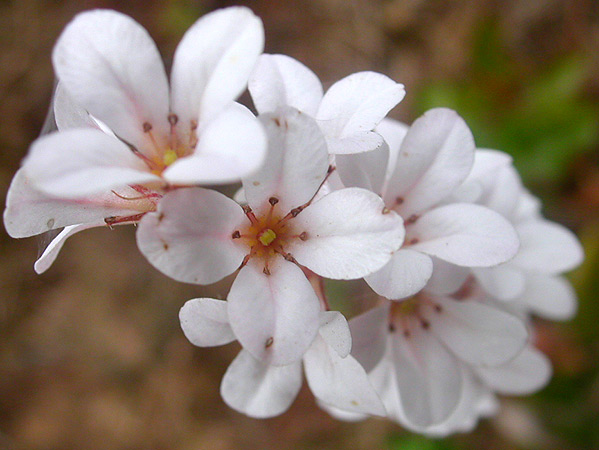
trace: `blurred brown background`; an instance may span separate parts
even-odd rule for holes
[[[0,449],[84,450],[305,449],[583,449],[599,448],[599,332],[596,324],[599,317],[599,82],[599,2],[592,0],[462,0],[309,0],[291,1],[259,0],[236,3],[249,6],[265,21],[267,53],[285,53],[307,63],[327,85],[358,70],[378,70],[406,85],[407,97],[391,115],[409,123],[430,106],[453,106],[472,127],[479,146],[499,148],[512,154],[530,189],[543,199],[547,216],[577,230],[587,251],[587,261],[571,277],[581,297],[578,318],[564,325],[539,321],[541,345],[555,364],[555,376],[550,386],[531,398],[505,400],[500,417],[481,423],[474,433],[441,440],[419,438],[382,419],[350,424],[335,421],[319,410],[305,387],[289,412],[275,419],[253,420],[230,410],[220,399],[218,388],[223,372],[238,350],[235,345],[213,349],[197,349],[187,342],[179,328],[177,313],[186,299],[203,295],[226,297],[228,281],[207,288],[178,284],[150,267],[136,249],[133,226],[86,231],[70,239],[53,267],[41,277],[32,272],[37,250],[37,239],[13,240],[1,232],[0,369]],[[221,1],[65,1],[5,0],[0,2],[0,179],[3,195],[33,139],[38,135],[48,108],[53,82],[50,52],[62,28],[79,11],[100,6],[128,13],[152,33],[168,65],[182,33],[202,14],[232,3]]]

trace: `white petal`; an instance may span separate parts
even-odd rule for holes
[[[325,311],[320,314],[320,322],[319,335],[323,338],[327,345],[336,351],[339,357],[344,358],[350,353],[352,345],[352,340],[349,327],[346,319],[339,311]]]
[[[257,212],[269,206],[268,199],[275,196],[279,201],[277,208],[284,215],[294,208],[302,205],[311,199],[325,178],[328,167],[328,155],[324,138],[314,120],[305,114],[290,108],[271,113],[259,116],[268,136],[268,153],[261,169],[243,180],[243,184],[249,205]]]
[[[371,309],[351,319],[349,323],[352,337],[352,354],[368,373],[379,363],[384,354],[387,343],[389,303]]]
[[[508,363],[497,367],[487,368],[478,368],[477,372],[489,387],[501,394],[510,395],[527,395],[536,392],[547,384],[551,376],[552,371],[550,362],[544,354],[531,346],[527,346],[521,353]]]
[[[152,125],[155,137],[159,139],[168,135],[168,84],[161,58],[154,43],[146,31],[128,16],[110,10],[94,10],[79,14],[65,29],[55,45],[53,56],[54,68],[61,83],[78,104],[110,127],[116,135],[143,151],[151,145],[143,126],[146,122]]]
[[[247,251],[242,245],[237,245],[232,238],[232,234],[246,219],[241,208],[233,201],[218,192],[200,188],[188,188],[173,191],[162,198],[155,213],[146,214],[140,223],[137,234],[137,243],[140,250],[153,265],[167,275],[179,281],[202,284],[213,283],[234,272],[240,265]]]
[[[351,154],[374,151],[384,145],[384,139],[377,133],[373,131],[360,131],[343,138],[338,138],[335,136],[326,135],[328,151],[330,155],[340,155]],[[322,122],[319,123],[322,129]]]
[[[378,148],[372,151],[359,153],[348,155],[338,154],[335,158],[335,165],[338,172],[345,187],[359,187],[367,189],[380,194],[385,180],[385,173],[389,156],[389,146],[385,143]]]
[[[513,223],[515,223],[514,216],[521,196],[523,192],[523,187],[519,175],[514,167],[509,165],[499,168],[495,174],[490,174],[485,178],[482,179],[484,184],[486,183],[486,191],[481,199],[478,200],[479,203],[499,213]]]
[[[382,268],[390,259],[393,253],[401,245],[404,235],[404,230],[401,218],[393,212],[386,209],[380,197],[367,190],[357,188],[348,188],[332,192],[308,207],[294,219],[294,226],[299,233],[307,232],[307,240],[296,239],[286,248],[296,259],[301,264],[322,276],[337,279],[350,279],[362,277]]]
[[[204,121],[212,119],[241,94],[246,87],[248,79],[263,49],[264,33],[261,21],[246,7],[232,7],[219,10],[202,17],[186,32],[175,53],[171,78],[172,100],[172,110],[179,116],[179,120],[184,128],[193,121],[197,121],[201,129]]]
[[[477,366],[496,366],[505,363],[516,356],[524,347],[528,338],[528,334],[525,324],[518,318],[498,309],[474,300],[458,301],[447,298],[438,297],[434,301],[442,308],[433,310],[427,315],[431,331],[441,339],[448,348],[462,360]]]
[[[26,237],[42,233],[53,229],[71,225],[100,222],[104,223],[104,218],[116,216],[128,216],[144,212],[137,209],[138,204],[132,205],[130,210],[126,208],[128,201],[120,199],[112,194],[95,196],[83,199],[57,199],[34,189],[31,182],[25,174],[23,169],[19,169],[15,175],[8,192],[4,214],[4,224],[9,235],[14,238]]]
[[[429,256],[419,252],[411,250],[403,250],[401,249],[394,253],[390,260],[383,268],[372,274],[365,277],[366,281],[369,285],[376,293],[389,299],[398,300],[408,297],[420,291],[426,284],[433,272],[433,262]]]
[[[337,408],[352,412],[380,415],[385,415],[384,406],[369,381],[366,373],[360,364],[351,356],[341,357],[319,334],[304,357],[304,368],[308,385],[319,401]]]
[[[516,301],[540,316],[552,320],[567,320],[572,318],[576,314],[577,306],[576,293],[569,282],[564,277],[531,274],[527,274],[525,290],[522,294]]]
[[[260,113],[272,112],[286,106],[290,106],[304,112],[313,118],[316,114],[318,107],[323,96],[323,89],[320,80],[310,69],[300,62],[288,56],[278,54],[274,55],[262,54],[257,66],[248,83],[248,87],[257,110]]]
[[[443,295],[455,293],[464,283],[471,274],[469,268],[461,267],[447,262],[437,258],[433,257],[433,273],[425,287],[426,291],[439,295]]]
[[[399,103],[405,94],[404,87],[384,75],[373,72],[359,72],[346,77],[332,85],[323,98],[316,117],[327,136],[333,136],[341,139],[357,134],[373,130],[389,111]]]
[[[233,103],[223,111],[200,131],[198,144],[194,152],[191,156],[180,158],[170,165],[163,173],[163,177],[172,183],[181,185],[190,184],[218,184],[235,182],[255,171],[262,165],[266,151],[267,146],[265,133],[260,123],[247,108],[237,103]]]
[[[395,169],[388,183],[385,195],[386,204],[398,204],[397,209],[404,218],[426,210],[446,197],[465,180],[472,167],[475,149],[473,136],[463,119],[450,109],[438,108],[429,111],[414,122],[402,142]]]
[[[484,290],[495,298],[501,300],[511,300],[521,295],[525,288],[526,278],[525,273],[510,262],[499,266],[486,268],[476,268],[472,270],[477,280],[482,286]]]
[[[61,83],[59,82],[56,87],[53,99],[54,114],[55,120],[58,130],[63,131],[70,128],[88,128],[86,127],[98,128],[98,126],[85,109],[75,102],[71,96],[66,91]]]
[[[46,271],[53,263],[66,240],[68,238],[74,234],[93,227],[105,226],[105,221],[94,223],[90,223],[67,226],[51,241],[42,254],[34,264],[34,269],[36,273],[40,274]]]
[[[226,344],[236,340],[235,336],[229,324],[227,313],[227,305],[226,301],[208,298],[199,298],[187,301],[180,310],[179,317],[182,329],[185,335],[190,342],[197,346],[204,347],[217,346]]]
[[[266,363],[276,365],[285,365],[298,361],[313,342],[319,326],[319,301],[312,287],[300,268],[278,257],[269,264],[270,275],[263,274],[263,268],[251,262],[241,269],[231,288],[228,298],[228,313],[232,329],[243,347],[258,359]]]
[[[221,395],[226,403],[232,408],[251,417],[260,418],[265,418],[277,416],[287,410],[297,395],[302,384],[301,363],[297,363],[284,366],[273,366],[254,359],[249,352],[242,350],[228,368],[223,378],[220,389]]]
[[[511,263],[516,266],[527,270],[550,274],[558,274],[573,269],[581,263],[584,257],[584,252],[576,235],[563,226],[553,222],[542,220],[537,220],[520,224],[516,226],[521,242],[520,250]]]
[[[389,158],[385,175],[385,184],[390,178],[395,168],[401,145],[409,129],[409,126],[399,121],[387,118],[384,118],[377,126],[375,130],[382,136],[389,147]]]
[[[150,172],[144,162],[131,151],[128,146],[116,139],[98,130],[80,128],[54,133],[38,138],[32,145],[28,155],[23,163],[23,169],[27,177],[33,184],[35,188],[47,194],[65,198],[78,198],[100,193],[106,193],[112,189],[127,185],[161,182],[160,178]]]
[[[511,224],[499,214],[482,206],[462,203],[458,203],[439,207],[427,212],[414,223],[409,230],[409,241],[417,240],[418,242],[410,246],[411,249],[423,252],[460,266],[477,267],[486,267],[496,265],[508,260],[516,254],[519,244],[516,232]]]
[[[407,339],[400,333],[391,334],[392,355],[394,364],[396,380],[399,391],[401,406],[407,420],[416,426],[420,427],[429,426],[440,423],[447,419],[457,407],[463,391],[463,379],[459,362],[438,341],[436,337],[424,330],[417,327]]]

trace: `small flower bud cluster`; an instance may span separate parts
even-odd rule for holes
[[[57,131],[36,139],[11,185],[3,220],[10,235],[18,238],[59,230],[34,267],[39,274],[50,267],[67,237],[91,227],[138,223],[137,245],[149,262],[165,274],[184,283],[209,284],[236,273],[226,301],[207,298],[190,299],[180,310],[180,323],[187,338],[197,346],[218,346],[237,340],[243,348],[227,370],[221,384],[221,396],[232,408],[254,417],[271,417],[285,412],[300,390],[303,374],[320,405],[339,418],[354,420],[372,415],[384,416],[420,433],[440,435],[471,429],[480,417],[494,413],[497,394],[527,394],[544,386],[552,371],[547,360],[532,344],[530,315],[537,314],[552,319],[567,319],[575,313],[575,293],[561,274],[579,265],[584,255],[576,237],[565,228],[542,218],[539,202],[524,189],[508,155],[497,151],[477,149],[467,124],[453,111],[441,108],[429,111],[409,126],[385,117],[404,97],[404,87],[379,73],[361,71],[336,82],[325,92],[315,73],[289,56],[263,54],[263,23],[248,8],[232,7],[203,16],[186,32],[175,53],[169,78],[153,40],[139,24],[119,13],[100,9],[80,14],[65,28],[54,49],[53,61],[58,81],[53,104]],[[347,322],[343,314],[330,308],[323,279],[364,279],[377,299],[377,305]],[[234,199],[202,186],[238,182],[243,186]],[[247,87],[258,115],[235,101]]]

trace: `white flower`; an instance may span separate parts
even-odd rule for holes
[[[541,354],[530,349],[523,352],[528,336],[527,329],[523,321],[475,294],[438,296],[424,290],[413,297],[400,303],[388,302],[352,319],[350,325],[353,341],[352,355],[363,365],[387,409],[389,417],[410,429],[431,434],[444,434],[455,431],[478,418],[476,405],[494,391],[521,393],[542,386],[548,379],[547,366]],[[539,358],[543,359],[540,367],[537,363]]]
[[[372,192],[356,188],[335,191],[313,202],[315,196],[329,173],[328,158],[325,140],[314,120],[296,110],[289,109],[275,114],[267,114],[260,117],[269,137],[269,150],[265,165],[255,174],[242,180],[249,206],[243,208],[219,192],[198,188],[183,189],[166,194],[159,204],[156,212],[148,214],[141,221],[137,235],[139,248],[151,263],[166,274],[180,281],[204,284],[215,282],[241,268],[231,288],[228,298],[228,315],[232,329],[240,342],[255,358],[269,364],[282,365],[297,361],[311,344],[318,330],[319,301],[300,265],[321,276],[338,279],[360,278],[382,267],[401,244],[404,233],[401,218],[384,207],[382,200]]]
[[[259,113],[271,112],[286,106],[294,107],[316,119],[327,140],[329,154],[350,154],[370,151],[383,146],[383,138],[374,129],[387,113],[403,99],[405,92],[403,85],[396,83],[384,75],[373,72],[361,72],[350,75],[335,83],[323,94],[322,84],[316,75],[302,63],[288,56],[263,54],[260,58],[254,74],[251,76],[248,87],[255,105]]]
[[[496,267],[486,268],[477,268],[472,270],[477,280],[488,293],[500,300],[509,301],[512,306],[530,312],[536,313],[550,319],[566,319],[572,317],[576,310],[576,295],[569,282],[559,274],[573,269],[581,263],[584,257],[584,252],[576,236],[569,230],[563,226],[543,218],[540,211],[540,202],[526,191],[515,168],[511,164],[511,159],[500,152],[489,150],[476,150],[475,169],[462,188],[462,196],[466,192],[477,192],[476,202],[500,213],[513,224],[518,234],[521,244],[518,252],[513,259]]]
[[[175,52],[170,86],[157,48],[145,30],[130,18],[114,11],[96,10],[79,14],[64,30],[54,49],[53,61],[59,84],[54,103],[54,110],[59,131],[42,137],[35,141],[10,189],[4,218],[7,230],[13,237],[25,237],[65,226],[73,227],[64,231],[61,239],[81,229],[108,224],[137,222],[141,213],[154,210],[156,201],[166,188],[192,184],[233,182],[257,169],[262,162],[266,144],[263,131],[254,115],[233,100],[246,88],[247,80],[263,47],[263,31],[261,21],[247,8],[233,7],[202,16],[187,32]],[[46,269],[53,258],[46,258],[37,270]],[[63,240],[53,243],[53,256]]]
[[[377,129],[390,145],[370,153],[336,156],[340,178],[345,185],[362,187],[381,193],[387,207],[403,217],[406,228],[406,238],[403,246],[381,270],[365,278],[375,292],[390,299],[401,299],[420,291],[433,274],[433,265],[440,260],[466,267],[486,267],[496,265],[514,256],[518,247],[518,239],[513,227],[499,214],[485,207],[464,202],[444,202],[462,183],[471,171],[475,150],[472,134],[463,120],[453,111],[446,109],[433,109],[417,120],[407,130],[403,124],[386,119]]]
[[[354,412],[379,415],[386,414],[383,405],[372,387],[364,370],[350,354],[351,339],[347,322],[339,312],[319,312],[318,333],[300,361],[284,366],[277,366],[255,359],[246,349],[241,351],[225,373],[221,386],[221,394],[226,403],[233,408],[252,417],[263,418],[276,416],[287,410],[295,398],[302,384],[302,362],[308,384],[316,397],[324,404]],[[194,345],[203,346],[223,345],[234,340],[235,335],[228,322],[227,313],[227,302],[208,298],[188,300],[180,312],[181,326],[186,336]]]

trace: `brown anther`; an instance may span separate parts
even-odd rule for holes
[[[190,126],[191,130],[196,130],[198,126],[198,122],[195,120],[191,120],[190,122]]]
[[[148,122],[144,122],[143,125],[143,131],[146,133],[151,131],[152,129],[152,125]]]
[[[239,267],[239,269],[243,268],[248,263],[251,256],[251,254],[249,254],[245,256],[242,262]]]
[[[271,273],[268,267],[266,265],[263,269],[263,273],[266,275],[271,275]]]
[[[276,205],[279,201],[279,199],[275,197],[270,197],[268,201],[269,201],[269,202],[272,206]]]
[[[171,112],[168,116],[168,121],[171,126],[175,126],[178,122],[178,117],[176,114],[172,113]]]
[[[272,119],[277,126],[280,127],[281,125],[281,123],[278,117],[276,117]]]
[[[241,237],[240,231],[238,230],[236,230],[232,233],[231,238],[233,239],[237,239]]]
[[[419,241],[419,239],[417,238],[413,238],[407,243],[410,245],[414,245],[418,243]]]
[[[423,329],[429,329],[430,327],[430,323],[427,321],[423,319],[422,321],[421,319],[421,325]]]
[[[327,175],[329,175],[335,170],[335,166],[331,165],[329,165],[327,171]]]
[[[296,217],[299,213],[301,213],[304,208],[300,206],[300,207],[295,208],[290,211],[290,213],[292,217]]]
[[[443,310],[442,306],[438,304],[436,304],[435,303],[434,308],[437,313],[441,313]]]
[[[287,253],[283,255],[285,260],[291,262],[296,263],[296,261],[294,257],[291,254]]]
[[[306,241],[308,239],[308,235],[306,231],[302,232],[298,237],[303,241]]]
[[[250,206],[248,205],[242,205],[243,212],[247,215],[248,214],[252,212],[252,210]]]
[[[382,214],[385,215],[390,213],[392,211],[389,208],[385,207],[382,210]]]
[[[163,248],[166,252],[169,248],[169,246],[167,242],[163,241],[162,240]]]
[[[404,201],[404,198],[398,196],[397,198],[396,196],[395,202],[397,205],[401,205]]]
[[[419,216],[415,214],[414,214],[409,217],[408,218],[405,222],[406,225],[412,224],[416,222],[419,218]]]
[[[158,222],[161,222],[164,218],[165,217],[164,213],[160,212],[162,213],[159,213],[158,218]]]
[[[269,337],[266,341],[265,344],[265,348],[268,348],[273,345],[274,341],[273,337]]]

